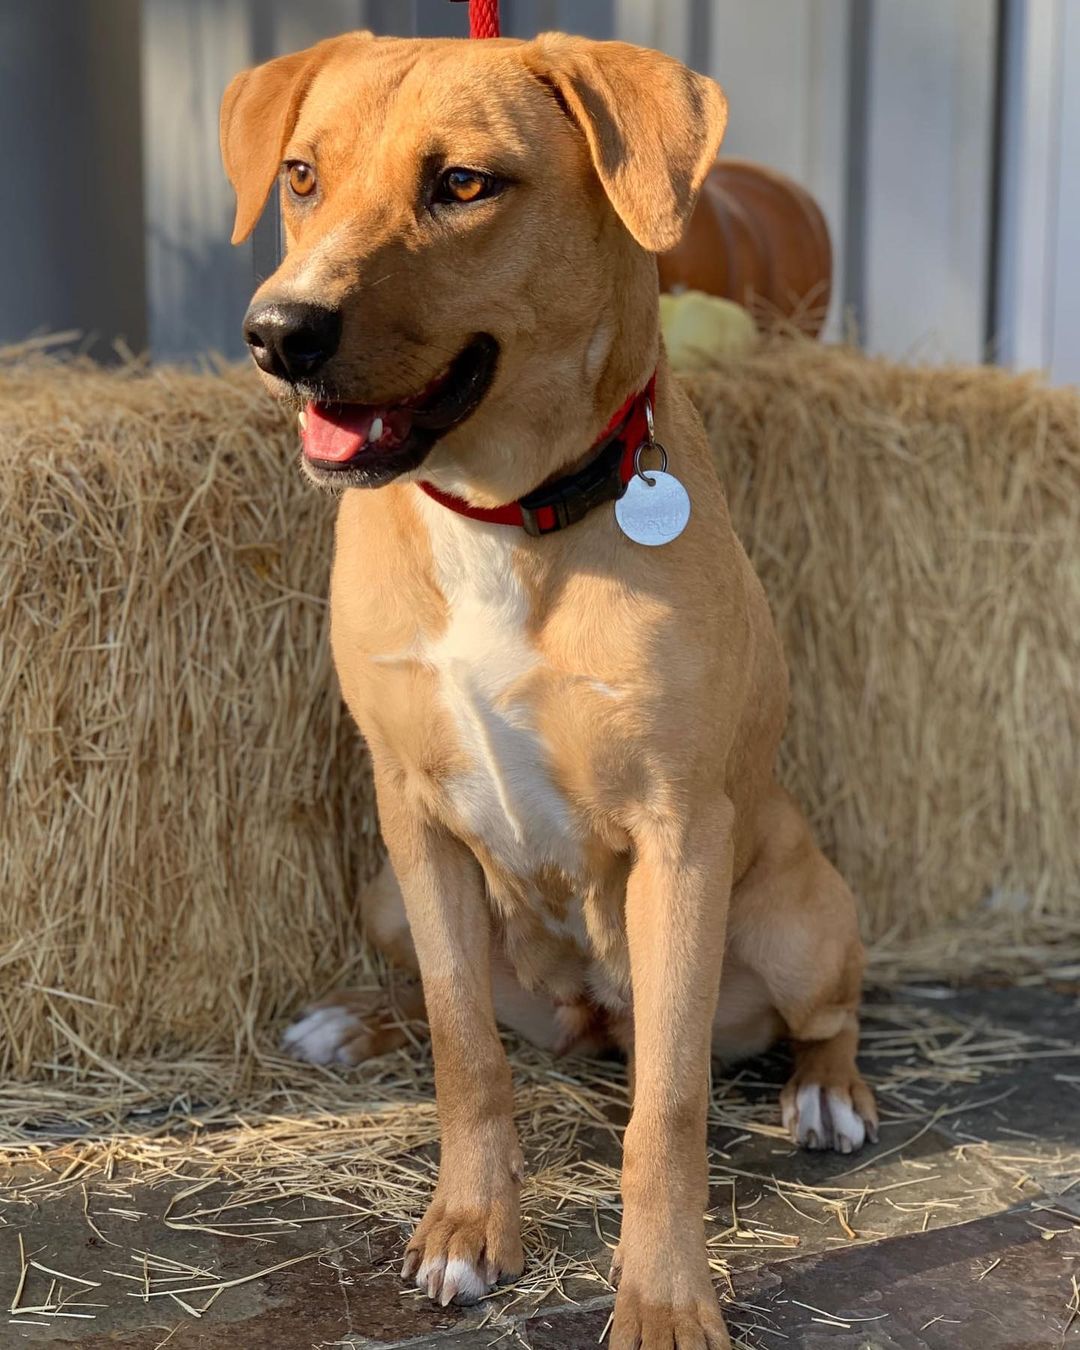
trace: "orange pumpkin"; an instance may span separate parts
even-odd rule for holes
[[[780,319],[815,337],[824,322],[831,292],[832,254],[827,224],[819,206],[807,191],[780,172],[749,161],[730,158],[718,160],[709,173],[683,238],[675,249],[658,257],[661,290],[695,289],[738,302],[748,308],[762,329]]]

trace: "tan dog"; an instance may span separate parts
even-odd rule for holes
[[[252,302],[245,333],[271,390],[305,403],[304,466],[315,481],[346,490],[341,500],[331,598],[333,649],[345,697],[371,748],[383,829],[392,865],[365,897],[367,930],[378,945],[421,975],[434,1052],[443,1152],[436,1194],[407,1249],[404,1272],[441,1302],[472,1300],[523,1267],[518,1214],[523,1165],[514,1127],[510,1072],[495,1020],[561,1049],[616,1041],[634,1056],[634,1107],[625,1138],[614,1348],[727,1346],[703,1242],[709,1052],[742,1056],[787,1034],[795,1043],[795,1074],[782,1096],[783,1117],[799,1143],[849,1152],[875,1133],[875,1105],[855,1066],[862,956],[852,898],[773,775],[788,699],[785,666],[761,587],[734,535],[700,420],[666,366],[658,331],[656,254],[677,242],[723,134],[727,107],[718,86],[656,52],[547,34],[532,43],[384,40],[353,33],[237,76],[222,103],[222,153],[238,199],[236,240],[250,232],[278,176],[289,253]],[[649,548],[622,534],[609,498],[568,527],[542,537],[460,512],[506,505],[605,456],[603,431],[620,408],[637,427],[653,372],[656,430],[693,505],[688,527],[669,543]],[[395,1042],[380,1011],[344,994],[304,1016],[287,1035],[294,1052],[315,1060],[351,1062]]]

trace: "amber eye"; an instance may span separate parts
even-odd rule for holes
[[[313,192],[316,185],[315,173],[311,166],[303,162],[291,162],[287,167],[287,179],[289,187],[293,194],[302,198],[307,197]]]
[[[469,203],[492,195],[498,186],[498,181],[491,175],[477,170],[455,167],[447,170],[442,174],[437,187],[436,200],[445,203]]]

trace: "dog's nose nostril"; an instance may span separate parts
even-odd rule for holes
[[[279,349],[288,369],[309,373],[320,365],[327,359],[329,352],[320,332],[310,327],[302,327],[294,332],[287,334],[282,338]]]
[[[267,344],[262,330],[250,321],[246,321],[243,330],[243,336],[246,343],[252,350],[259,349],[265,349]]]
[[[341,322],[340,312],[311,304],[269,301],[251,307],[245,317],[243,335],[255,362],[263,371],[294,382],[315,374],[336,351],[340,340]]]

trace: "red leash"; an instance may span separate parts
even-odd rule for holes
[[[474,39],[481,38],[496,38],[500,36],[500,29],[498,0],[469,0],[470,28],[470,37]]]
[[[500,29],[498,0],[469,0],[470,38],[476,39],[489,38],[496,38],[500,36]]]

